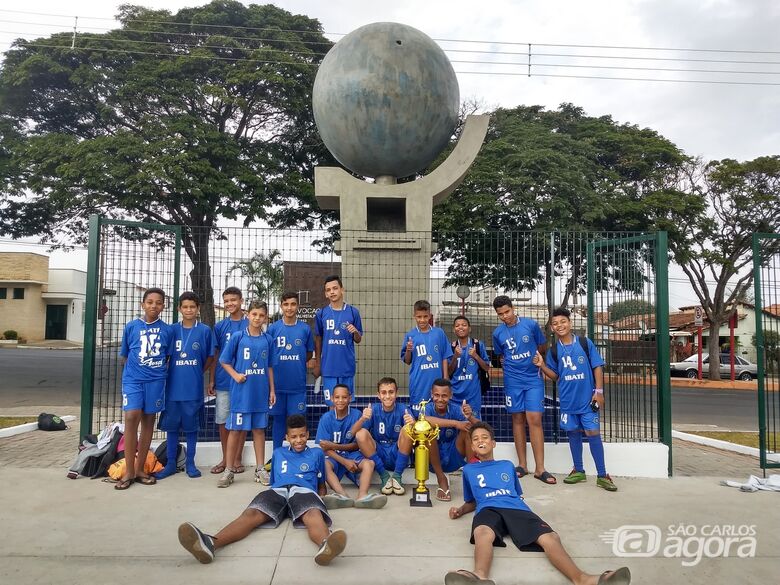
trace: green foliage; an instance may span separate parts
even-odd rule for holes
[[[272,307],[282,292],[284,281],[284,273],[282,265],[282,256],[279,250],[275,249],[267,254],[260,252],[256,253],[250,258],[238,262],[229,268],[228,275],[236,272],[246,280],[245,290],[249,299],[265,300]]]
[[[608,308],[610,321],[614,322],[631,315],[655,314],[655,305],[647,300],[639,299],[631,299],[612,303]]]
[[[18,332],[15,330],[7,330],[3,332],[3,338],[6,340],[17,340],[18,338]]]

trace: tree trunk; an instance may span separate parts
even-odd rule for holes
[[[710,321],[709,330],[708,350],[709,356],[709,380],[720,380],[720,351],[719,334],[720,324],[719,319],[716,318]]]
[[[209,250],[210,228],[206,227],[193,227],[187,237],[183,237],[186,251],[193,265],[190,275],[192,290],[201,298],[200,315],[201,321],[208,326],[212,326],[216,323],[214,301],[214,292],[212,284],[212,279]]]

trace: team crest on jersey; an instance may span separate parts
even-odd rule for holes
[[[523,343],[528,343],[530,340],[529,336],[525,335],[522,338]]]
[[[501,477],[501,480],[505,482],[509,482],[510,479],[508,474],[506,473],[502,473],[500,477]]]
[[[162,399],[158,399],[155,403],[155,405],[158,409],[159,408],[162,406]]]
[[[579,356],[578,359],[578,363],[580,364],[584,364],[585,358],[583,356]]]
[[[302,412],[305,410],[305,403],[301,402],[299,402],[298,405],[298,410]]]
[[[300,470],[301,472],[305,472],[309,470],[309,465],[306,463],[302,463],[300,466]]]
[[[474,359],[469,359],[468,361],[468,365],[471,366],[475,364],[475,363]]]
[[[348,431],[345,436],[346,436],[346,440],[347,438],[348,440],[352,438],[353,434],[351,431]]]
[[[301,339],[295,339],[295,344],[296,346],[300,346],[302,342]]]
[[[402,428],[400,424],[396,424],[394,427],[394,431],[397,433],[401,431],[401,427]]]
[[[267,351],[264,350],[261,354],[262,359],[267,357]]]
[[[445,433],[446,437],[449,438],[453,436],[454,432],[454,430],[450,428],[448,428]]]
[[[192,345],[192,349],[195,350],[201,349],[200,348],[200,344],[198,342],[194,342]]]

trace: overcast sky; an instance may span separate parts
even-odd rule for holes
[[[452,61],[517,61],[524,65],[496,66],[453,62],[456,71],[511,72],[524,75],[458,74],[462,98],[477,98],[490,107],[540,104],[553,109],[563,102],[573,102],[592,115],[611,115],[615,120],[652,128],[676,143],[687,153],[709,159],[732,158],[743,160],[780,152],[780,3],[769,0],[655,0],[587,1],[449,0],[409,1],[333,0],[321,1],[288,0],[271,2],[289,11],[317,18],[332,41],[366,23],[393,20],[416,27],[437,40],[444,49],[477,50],[494,53],[447,53]],[[79,27],[112,27],[112,22],[95,18],[112,18],[121,2],[110,0],[30,0],[17,4],[3,3],[0,13],[0,50],[5,50],[14,37],[34,38],[73,28],[73,16],[79,15]],[[527,55],[498,55],[494,51],[526,53],[531,42],[532,72],[560,75],[755,82],[774,85],[740,85],[544,77],[527,74]],[[198,1],[159,0],[134,3],[172,10],[205,3]],[[542,62],[566,65],[683,69],[687,72],[573,67],[540,67]],[[694,73],[691,69],[762,72],[758,73]],[[676,293],[672,306],[692,300],[691,296]],[[589,57],[542,57],[542,52]],[[62,17],[15,13],[11,10],[70,16]],[[752,63],[714,63],[694,60],[747,61]],[[658,48],[710,50],[706,52],[674,50],[662,51]],[[455,42],[451,39],[481,41],[486,44]],[[653,57],[657,60],[621,59],[627,57]],[[594,47],[640,47],[632,50]],[[601,60],[593,56],[622,57]]]

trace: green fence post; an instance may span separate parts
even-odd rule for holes
[[[668,241],[667,232],[661,231],[656,234],[656,279],[655,283],[656,303],[656,321],[657,367],[656,378],[658,389],[659,402],[658,407],[659,429],[659,436],[662,442],[667,445],[669,450],[668,469],[669,476],[673,476],[671,406],[670,359],[669,334],[669,302],[668,279]]]
[[[173,294],[173,317],[171,323],[176,323],[178,320],[178,309],[180,289],[181,250],[182,234],[182,226],[177,225],[172,227],[175,235],[174,271],[174,276],[173,285],[174,289]]]
[[[89,219],[89,235],[86,295],[82,376],[81,407],[79,444],[83,436],[92,433],[94,379],[96,344],[96,336],[99,290],[100,230],[102,221],[98,215],[91,215]]]
[[[586,248],[587,276],[587,333],[588,337],[595,341],[594,333],[595,325],[595,242],[589,241]]]
[[[757,359],[757,375],[759,435],[760,467],[765,470],[767,465],[766,450],[767,452],[766,435],[767,431],[765,403],[765,370],[766,366],[765,359],[762,311],[763,311],[761,280],[761,255],[760,244],[761,234],[754,233],[752,239],[754,294],[755,328]]]

